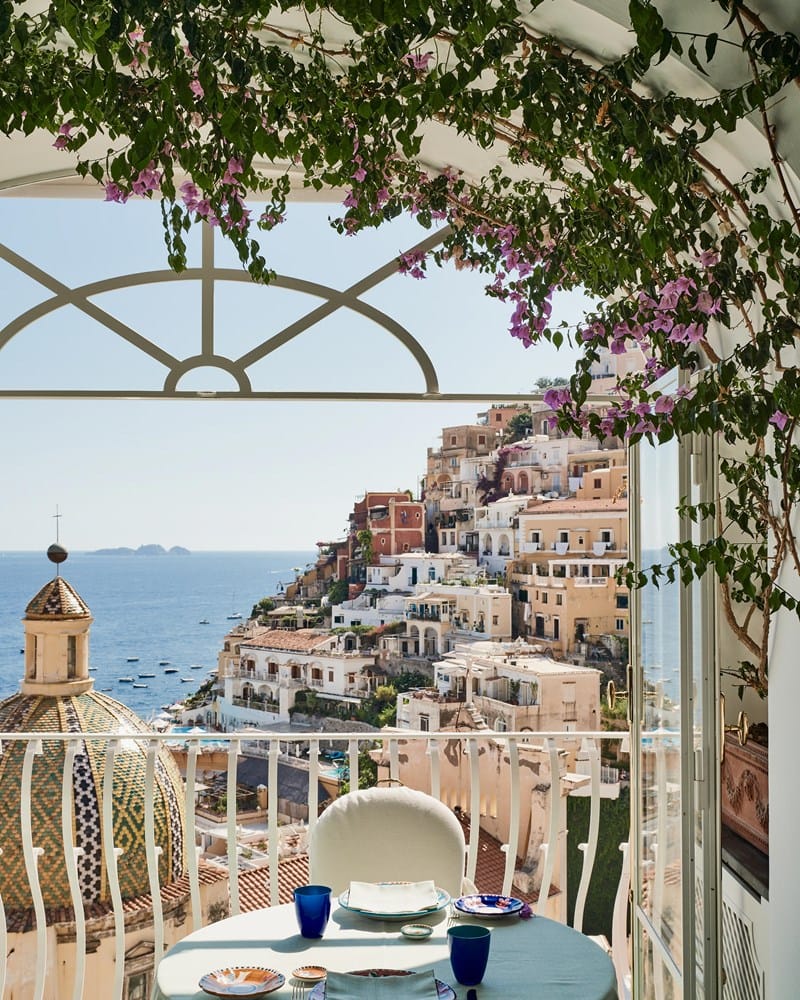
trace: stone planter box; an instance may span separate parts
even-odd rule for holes
[[[721,793],[722,823],[758,849],[767,854],[769,833],[768,749],[751,741],[740,747],[736,733],[727,733],[725,737],[725,750],[721,773]]]

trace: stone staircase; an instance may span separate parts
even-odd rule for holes
[[[479,730],[488,730],[490,728],[485,719],[480,713],[473,702],[466,702],[465,708],[469,715],[475,728]]]

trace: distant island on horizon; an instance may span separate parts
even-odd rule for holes
[[[172,555],[187,556],[191,554],[189,550],[180,546],[174,546],[167,550],[162,546],[158,544],[148,544],[142,545],[135,549],[127,547],[102,548],[87,553],[93,555],[128,555],[157,556]]]

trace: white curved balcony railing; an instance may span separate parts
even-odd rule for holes
[[[263,834],[255,847],[264,870],[268,899],[273,906],[279,902],[279,860],[287,856],[285,841],[291,840],[297,854],[297,824],[279,825],[278,763],[295,757],[295,743],[308,746],[308,820],[299,825],[307,844],[319,813],[319,779],[331,770],[321,756],[326,746],[345,746],[351,785],[357,787],[360,750],[378,747],[390,781],[397,781],[411,744],[425,744],[418,752],[428,764],[420,782],[436,797],[443,798],[443,765],[455,744],[461,744],[461,816],[474,818],[468,823],[465,877],[475,884],[479,849],[479,817],[487,800],[497,796],[497,789],[481,787],[481,744],[490,741],[501,749],[508,762],[501,780],[508,781],[508,824],[502,849],[506,857],[502,891],[511,894],[517,858],[527,847],[520,841],[523,758],[534,751],[560,779],[550,783],[544,841],[540,846],[541,883],[536,911],[566,922],[566,879],[578,880],[573,925],[581,931],[599,838],[602,789],[601,746],[627,741],[627,734],[618,732],[496,732],[484,729],[456,732],[383,731],[368,733],[254,733],[250,731],[213,734],[213,753],[227,755],[224,784],[227,811],[215,825],[224,832],[228,848],[216,857],[227,870],[231,913],[240,912],[239,873],[252,866],[253,844],[242,846],[237,812],[237,760],[256,738],[264,764]],[[176,741],[176,733],[46,733],[46,740],[66,742],[61,813],[51,819],[61,827],[67,873],[74,873],[80,851],[74,843],[74,807],[71,793],[73,757],[83,741],[105,745],[104,796],[101,824],[112,910],[104,919],[113,936],[118,970],[106,1000],[124,1000],[126,985],[121,971],[126,961],[126,932],[132,932],[130,911],[122,899],[116,861],[124,851],[114,843],[114,807],[115,754],[121,743],[140,743],[149,760],[142,812],[153,919],[154,961],[158,961],[166,946],[158,858],[160,850],[155,841],[156,755],[161,744]],[[30,943],[22,951],[7,947],[6,912],[0,899],[0,934],[4,946],[0,958],[0,985],[20,978],[12,964],[35,957],[35,977],[26,966],[25,978],[32,983],[31,1000],[58,995],[79,1000],[97,995],[88,969],[87,924],[92,915],[85,913],[77,877],[69,879],[75,921],[74,960],[68,969],[58,969],[50,952],[55,940],[42,901],[40,870],[45,871],[41,845],[32,842],[31,805],[36,795],[32,762],[42,748],[42,733],[0,733],[0,748],[18,740],[26,743],[25,766],[22,770],[20,816],[27,877],[34,902]],[[185,873],[187,884],[186,919],[178,938],[205,923],[201,898],[201,844],[208,839],[208,827],[195,813],[204,753],[209,752],[210,733],[180,734],[186,812]],[[588,842],[579,845],[583,858],[579,871],[566,871],[561,801],[569,786],[564,777],[562,744],[574,750],[579,743],[584,796],[591,797]],[[614,907],[614,926],[621,941],[611,941],[619,977],[627,973],[626,919],[629,872],[624,863]],[[559,864],[563,865],[560,897],[554,908],[551,891]]]

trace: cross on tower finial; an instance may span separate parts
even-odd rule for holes
[[[47,556],[52,562],[56,564],[56,574],[59,575],[59,564],[67,559],[68,553],[59,543],[59,521],[62,516],[56,504],[56,512],[53,516],[56,521],[56,543],[50,546],[47,551]]]

